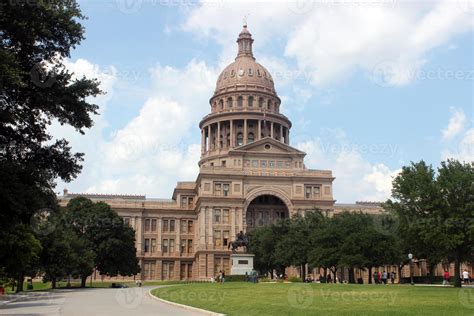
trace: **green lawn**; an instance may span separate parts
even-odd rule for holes
[[[155,289],[153,294],[163,299],[230,315],[361,315],[474,315],[474,289],[461,289],[437,287],[428,287],[404,285],[353,285],[339,284],[267,283],[252,284],[241,282],[230,282],[223,285],[215,284],[193,284]]]

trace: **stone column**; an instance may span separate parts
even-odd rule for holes
[[[286,128],[286,145],[287,143],[289,146],[290,143],[289,133],[290,134],[289,128]]]
[[[274,124],[272,120],[270,127],[271,127],[270,137],[273,138],[274,136]]]
[[[207,139],[207,151],[210,151],[211,149],[211,128],[210,123],[207,127],[208,131],[207,136],[208,134]]]
[[[230,120],[230,146],[232,149],[235,145],[234,144],[235,140],[233,128],[233,120]]]
[[[243,143],[245,146],[247,143],[247,119],[244,119],[244,128]]]
[[[280,125],[280,141],[283,142],[283,127],[280,123],[279,127]]]
[[[206,129],[202,128],[201,133],[201,138],[202,136],[201,143],[201,152],[202,154],[205,153],[205,130]]]
[[[137,247],[137,251],[140,257],[141,256],[143,255],[143,244],[142,246],[143,238],[142,217],[142,214],[140,214],[139,217],[136,217],[136,227],[137,237],[136,241]]]
[[[206,245],[206,215],[207,217],[206,211],[204,207],[201,207],[200,214],[199,212],[198,219],[199,225],[196,225],[195,229],[197,230],[195,231],[199,231],[199,239],[198,243],[200,249],[205,249]]]
[[[258,123],[258,131],[257,140],[260,140],[261,138],[261,121],[259,118]]]
[[[217,145],[218,149],[221,149],[221,142],[220,144],[221,136],[221,132],[220,121],[218,121],[217,124],[217,138],[216,136]]]
[[[213,215],[212,217],[213,208],[210,207],[208,210],[208,225],[207,230],[208,228],[208,235],[207,233],[208,238],[207,243],[207,249],[213,249]]]
[[[159,255],[159,257],[162,253],[162,218],[158,218],[157,221],[157,227],[158,231],[157,236],[157,255]]]
[[[235,236],[236,225],[236,221],[237,215],[236,217],[237,208],[233,208],[229,211],[231,211],[231,228],[230,237],[231,241],[235,240],[236,234]]]

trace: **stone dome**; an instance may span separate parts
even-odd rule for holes
[[[237,42],[239,47],[237,56],[234,62],[228,65],[221,73],[218,78],[214,95],[225,92],[245,89],[247,91],[255,91],[264,92],[276,95],[274,84],[272,77],[268,70],[260,64],[256,62],[252,52],[252,46],[253,40],[249,31],[248,30],[246,24],[239,35]]]

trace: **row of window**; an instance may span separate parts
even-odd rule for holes
[[[194,200],[192,196],[181,196],[181,208],[192,208],[193,206],[193,200]]]
[[[229,231],[227,230],[214,230],[214,236],[213,234],[214,240],[214,244],[216,247],[227,246],[230,241],[229,236]]]
[[[173,280],[175,277],[175,262],[171,261],[163,261],[161,264],[161,280]],[[156,279],[156,261],[145,261],[144,264],[142,274],[145,280],[152,280]],[[192,270],[193,264],[190,262],[179,262],[180,270],[180,279],[183,280],[188,279],[192,279],[193,273],[193,268]]]
[[[214,216],[213,216],[215,225],[216,224],[229,224],[229,209],[217,209],[217,208],[213,210],[214,212]]]
[[[283,161],[263,160],[250,160],[246,159],[245,161],[244,159],[244,167],[261,168],[272,168],[283,169],[283,168],[287,169],[291,167],[291,162],[289,161]],[[298,165],[296,161],[295,163],[295,167],[299,166]]]
[[[180,239],[180,254],[193,254],[193,239]],[[175,252],[175,239],[170,239],[166,238],[162,240],[162,253],[171,254]],[[145,253],[150,253],[152,254],[157,252],[156,242],[156,238],[145,238],[144,243],[144,249],[143,249]]]
[[[157,232],[157,223],[158,219],[152,218],[145,218],[144,223],[144,233],[152,233]],[[194,233],[194,220],[178,220],[180,223],[180,232],[185,234],[188,233]],[[176,220],[172,219],[162,219],[162,233],[171,233],[175,232],[175,224]],[[124,221],[125,224],[130,225],[130,218],[125,216]]]
[[[250,95],[247,99],[247,103],[249,108],[255,107],[253,106],[258,104],[258,108],[262,109],[265,108],[268,110],[272,110],[273,103],[270,99],[265,102],[264,98],[261,97],[257,99]],[[220,110],[224,110],[225,107],[228,108],[229,109],[233,108],[234,104],[234,100],[232,97],[228,97],[225,102],[225,106],[224,105],[224,100],[222,99],[217,102],[214,102],[214,109],[216,109],[218,105]],[[243,107],[244,97],[240,96],[236,98],[237,104],[236,104],[238,108],[242,108]],[[279,106],[276,102],[275,105],[275,111],[279,112]]]

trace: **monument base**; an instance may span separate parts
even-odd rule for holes
[[[243,254],[237,253],[239,254],[233,254],[230,256],[231,260],[231,275],[243,275],[248,274],[249,276],[254,268],[254,254]]]

